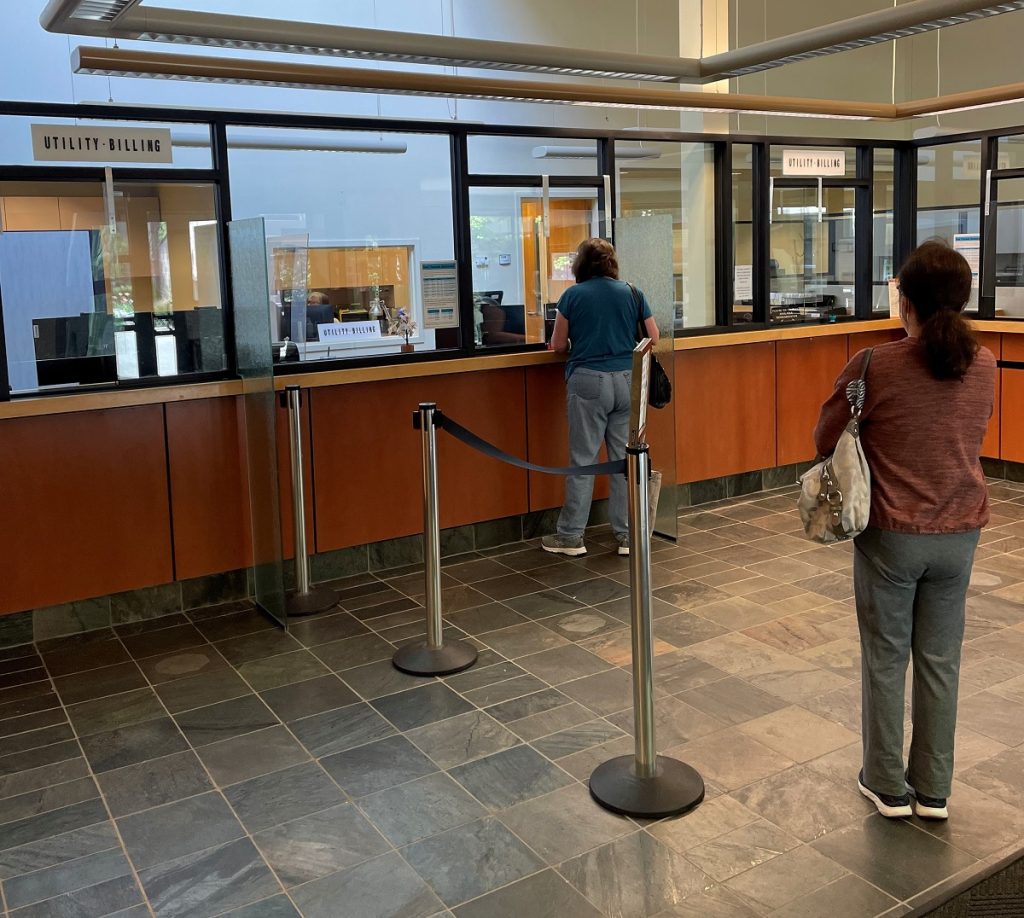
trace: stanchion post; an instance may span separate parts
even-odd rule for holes
[[[296,590],[286,596],[286,611],[289,616],[302,616],[324,612],[337,605],[338,598],[336,592],[323,588],[312,587],[306,535],[304,472],[301,419],[301,388],[297,385],[289,385],[284,389],[288,420],[293,516],[293,529]]]
[[[614,758],[602,764],[592,773],[589,784],[591,794],[598,803],[615,813],[646,818],[657,818],[682,814],[694,808],[703,800],[705,790],[702,778],[693,768],[677,760],[657,755],[655,730],[651,580],[651,523],[649,507],[649,490],[651,470],[650,453],[644,437],[649,366],[650,340],[639,345],[635,354],[633,376],[633,418],[629,445],[626,450],[630,525],[630,566],[635,750],[633,755]]]
[[[401,647],[394,655],[393,663],[396,668],[411,675],[431,676],[452,674],[467,669],[477,661],[478,651],[473,645],[463,641],[444,642],[441,593],[440,536],[437,471],[437,407],[435,403],[420,403],[413,422],[421,434],[424,534],[426,640]]]

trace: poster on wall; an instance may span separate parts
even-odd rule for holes
[[[420,263],[423,307],[424,328],[451,328],[459,326],[457,264],[455,260],[449,261],[424,261]]]
[[[734,270],[734,300],[738,301],[749,300],[753,300],[753,276],[752,265],[736,264]]]
[[[980,233],[956,233],[953,238],[953,248],[967,260],[972,272],[972,287],[976,289],[979,285],[980,248]]]

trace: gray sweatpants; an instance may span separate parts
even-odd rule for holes
[[[905,794],[906,781],[924,796],[947,798],[951,789],[961,647],[964,633],[966,595],[980,531],[951,534],[905,534],[870,528],[855,540],[854,578],[862,654],[862,719],[864,784],[876,792],[893,795]],[[903,759],[905,676],[909,658],[913,657],[912,740],[906,774]]]
[[[591,464],[597,461],[601,444],[605,444],[609,462],[624,458],[629,424],[631,371],[604,372],[583,368],[574,369],[567,383],[567,402],[570,462],[574,466]],[[590,514],[594,480],[593,476],[571,476],[566,479],[565,499],[557,525],[558,534],[569,537],[582,537]],[[624,475],[614,475],[610,477],[609,520],[615,535],[628,534],[627,489]]]

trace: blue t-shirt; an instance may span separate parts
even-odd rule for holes
[[[627,283],[605,277],[596,277],[570,287],[562,294],[557,305],[558,311],[568,320],[571,349],[567,364],[566,379],[579,367],[607,372],[627,370],[631,368],[640,314],[637,304]],[[639,290],[644,319],[651,317],[651,310],[645,295]]]

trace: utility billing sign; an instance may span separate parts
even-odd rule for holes
[[[40,161],[122,163],[172,163],[171,131],[167,129],[137,128],[77,127],[41,124],[33,124],[31,129],[34,160]]]
[[[782,170],[783,176],[804,176],[813,177],[836,176],[846,176],[846,151],[797,149],[788,149],[783,151]]]

